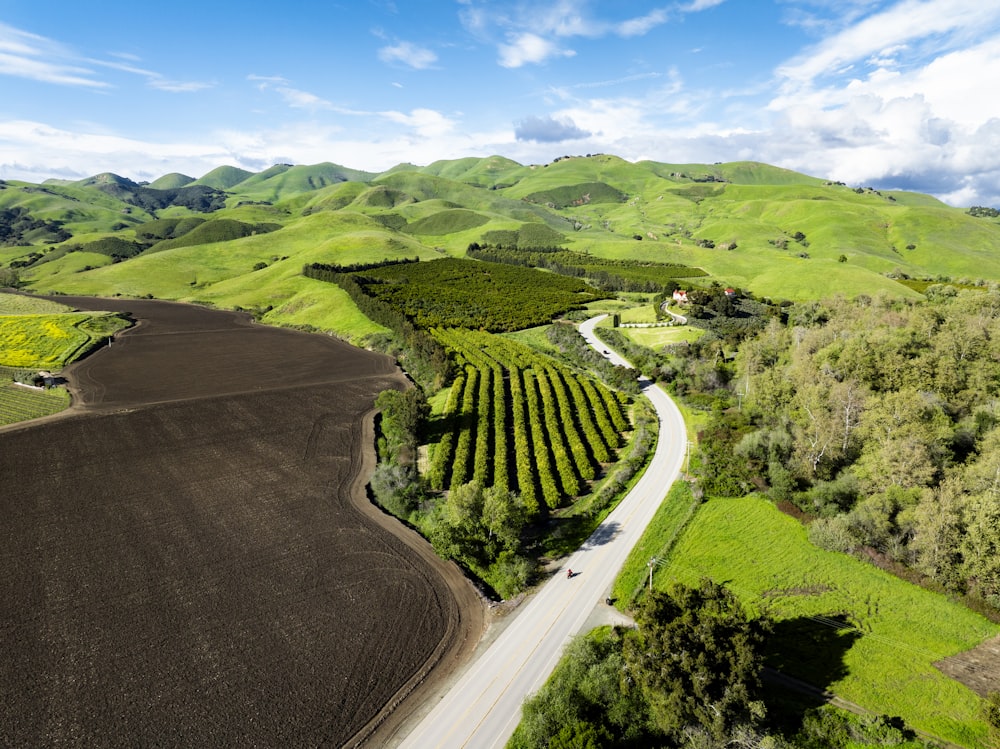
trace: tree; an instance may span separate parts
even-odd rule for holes
[[[857,430],[865,443],[858,461],[856,472],[867,491],[880,492],[893,485],[908,487],[932,485],[943,460],[945,440],[952,435],[942,405],[931,396],[908,387],[892,392],[884,393],[877,399],[871,399],[861,417],[861,423]]]
[[[739,726],[754,726],[763,718],[763,705],[758,700],[763,645],[768,626],[764,620],[750,618],[732,593],[723,586],[706,579],[696,588],[678,585],[668,593],[655,592],[645,598],[635,618],[639,628],[624,641],[624,656],[628,675],[639,684],[649,703],[654,721],[660,730],[678,744],[692,732],[705,732],[715,741],[730,737]]]
[[[638,747],[657,746],[656,730],[649,717],[649,709],[641,690],[623,680],[625,669],[622,651],[623,639],[615,630],[609,633],[595,633],[574,639],[569,645],[551,677],[534,696],[530,697],[523,706],[521,722],[508,745],[516,749],[535,749],[539,747]]]
[[[521,532],[527,520],[526,508],[517,493],[493,486],[483,491],[482,521],[490,540],[496,539],[505,550],[515,550],[519,545]]]
[[[412,468],[391,462],[380,462],[376,466],[370,481],[372,491],[378,504],[395,516],[406,519],[417,506],[423,495],[417,476]]]
[[[385,439],[389,454],[386,459],[407,463],[411,463],[415,454],[417,441],[428,416],[430,409],[423,392],[419,387],[412,387],[405,391],[391,390],[382,391],[376,398],[376,406],[381,412],[381,432]]]
[[[925,491],[913,514],[915,533],[910,545],[916,555],[915,566],[924,573],[952,588],[957,587],[960,558],[959,548],[964,528],[962,521],[962,511],[965,500],[960,483],[952,477],[933,490]]]
[[[0,288],[18,288],[21,284],[19,273],[16,269],[10,268],[2,268],[0,271]]]
[[[964,574],[971,584],[993,606],[1000,607],[1000,495],[983,494],[971,498],[967,505],[965,514],[966,532],[961,544]]]

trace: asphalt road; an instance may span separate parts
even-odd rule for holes
[[[434,707],[399,745],[416,749],[472,747],[478,749],[504,746],[519,722],[522,702],[544,684],[571,638],[582,631],[595,606],[604,606],[616,575],[681,470],[687,445],[683,419],[672,399],[646,379],[641,386],[659,414],[660,434],[653,460],[638,483],[578,551],[565,560],[564,569],[573,569],[572,580],[564,573],[555,575],[528,600],[497,638],[469,667]],[[593,336],[593,327],[604,315],[581,324],[580,329],[586,340],[614,363],[627,366],[627,362]]]

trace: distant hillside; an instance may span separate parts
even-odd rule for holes
[[[301,269],[305,263],[357,263],[400,257],[462,257],[471,243],[559,247],[596,258],[636,260],[701,268],[709,275],[700,284],[716,282],[776,299],[801,300],[834,295],[916,297],[921,286],[907,281],[941,279],[973,284],[1000,281],[1000,217],[986,206],[971,213],[918,193],[881,191],[843,184],[755,162],[708,164],[631,163],[613,155],[563,156],[549,163],[523,165],[500,156],[443,160],[424,166],[403,163],[377,175],[327,162],[313,165],[278,164],[256,173],[224,165],[195,180],[175,173],[143,185],[108,172],[71,183],[0,183],[0,210],[8,211],[7,248],[0,247],[0,268],[15,268],[31,289],[89,294],[129,294],[212,301],[223,306],[274,308],[270,314],[301,322],[316,302]],[[351,315],[329,315],[334,327]]]
[[[193,184],[203,185],[222,190],[227,190],[254,176],[254,173],[231,166],[221,166],[211,171],[193,182]]]
[[[161,190],[171,190],[186,186],[194,182],[194,178],[180,173],[172,173],[163,176],[149,183],[148,187]]]
[[[199,212],[212,212],[225,206],[224,196],[220,190],[204,185],[192,185],[159,189],[142,185],[114,174],[105,173],[73,183],[77,187],[93,187],[125,203],[139,207],[146,211],[151,212],[174,206],[184,207]],[[167,179],[168,182],[176,182],[176,179]]]
[[[350,181],[367,182],[377,175],[344,167],[327,162],[318,165],[304,166],[278,165],[257,175],[250,177],[238,184],[238,192],[247,197],[274,202],[303,193],[319,190],[330,185]]]

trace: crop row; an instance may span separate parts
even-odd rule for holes
[[[62,389],[44,391],[24,388],[14,384],[9,384],[4,387],[0,387],[0,425],[12,424],[52,414],[62,410],[69,405],[69,397],[67,392]]]
[[[543,504],[554,509],[567,498],[579,495],[603,463],[610,462],[628,423],[617,396],[601,384],[518,342],[485,332],[462,329],[434,329],[434,336],[447,348],[462,371],[455,380],[443,416],[447,428],[434,453],[428,477],[433,488],[446,489],[474,478],[484,485],[518,490],[529,509]]]

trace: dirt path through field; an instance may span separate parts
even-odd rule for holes
[[[85,309],[126,310],[143,322],[66,372],[77,392],[74,407],[63,416],[0,432],[0,648],[10,655],[0,662],[0,745],[133,746],[371,746],[474,649],[483,629],[484,606],[457,568],[435,557],[427,543],[370,504],[363,489],[374,464],[372,404],[378,391],[405,383],[393,361],[327,337],[254,325],[246,315],[146,300],[61,299]]]

